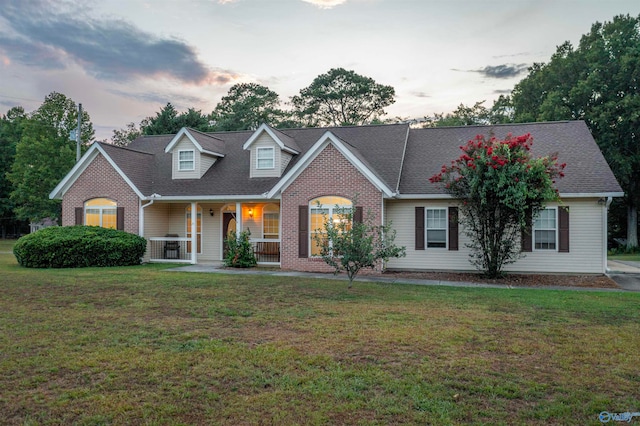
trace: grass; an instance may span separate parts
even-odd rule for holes
[[[636,253],[634,254],[626,254],[610,255],[609,254],[608,259],[612,260],[633,261],[640,262],[640,253]]]
[[[35,425],[186,424],[343,424],[364,425],[411,424],[599,424],[598,412],[640,411],[640,295],[628,293],[456,288],[358,283],[349,291],[343,281],[257,276],[167,272],[164,265],[104,269],[32,270],[19,267],[11,254],[0,254],[0,409],[3,424]]]

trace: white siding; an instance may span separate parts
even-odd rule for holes
[[[281,177],[282,159],[280,153],[281,152],[280,148],[277,144],[266,132],[263,132],[253,143],[250,148],[251,153],[250,158],[251,163],[250,170],[250,177]],[[274,169],[257,169],[257,148],[267,148],[270,147],[274,149]]]
[[[208,155],[202,154],[204,155],[200,155],[200,162],[199,177],[201,178],[215,162],[216,162],[217,158],[210,155]]]
[[[603,229],[604,207],[597,204],[597,199],[566,199],[562,205],[569,207],[569,245],[570,249],[569,253],[561,253],[554,251],[535,250],[513,264],[507,266],[504,270],[513,272],[562,273],[603,273],[606,267],[603,255],[605,242]],[[466,246],[468,239],[461,228],[460,230],[458,251],[451,251],[443,249],[435,249],[415,250],[415,207],[445,207],[454,203],[445,201],[398,200],[388,202],[386,207],[386,220],[393,222],[392,227],[397,230],[396,245],[406,246],[407,257],[399,259],[392,259],[387,263],[387,268],[437,270],[456,270],[460,271],[475,270],[469,259],[469,250]]]
[[[200,172],[201,162],[201,154],[187,137],[183,136],[179,142],[173,147],[172,154],[172,179],[197,179],[201,176]],[[182,150],[194,150],[194,160],[195,168],[191,171],[179,171],[179,152]]]
[[[398,259],[391,259],[387,264],[387,268],[437,270],[459,270],[463,271],[474,270],[469,261],[468,252],[465,246],[465,239],[463,235],[459,235],[459,244],[460,250],[456,251],[440,248],[426,248],[422,250],[415,250],[415,207],[436,208],[443,208],[456,205],[448,200],[428,201],[415,200],[407,201],[402,201],[392,201],[387,203],[386,218],[387,223],[392,222],[392,228],[397,231],[395,243],[399,246],[406,246],[406,257]]]
[[[293,155],[288,153],[284,151],[280,151],[281,153],[281,157],[280,176],[281,176],[291,160],[293,156]]]
[[[569,207],[569,253],[558,253],[557,251],[541,250],[526,253],[526,257],[509,266],[506,270],[521,272],[555,272],[578,273],[604,273],[606,265],[603,254],[605,245],[603,224],[604,212],[604,207],[597,204],[597,198],[592,199],[564,200],[562,205]]]

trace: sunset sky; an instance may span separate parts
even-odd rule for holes
[[[449,0],[82,0],[70,1],[26,0],[2,0],[0,10],[0,113],[5,113],[11,106],[22,105],[28,112],[37,108],[49,92],[58,91],[83,104],[91,116],[97,139],[109,138],[114,130],[154,114],[169,101],[181,112],[192,106],[208,114],[233,84],[244,82],[262,83],[279,94],[283,102],[310,84],[315,77],[335,67],[347,68],[396,89],[396,103],[387,109],[389,116],[411,118],[452,111],[457,105],[486,100],[488,107],[499,94],[509,92],[534,62],[548,62],[558,45],[569,39],[575,46],[595,21],[609,21],[617,14],[640,15],[640,0]]]

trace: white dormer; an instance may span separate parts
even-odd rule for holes
[[[280,177],[294,155],[298,155],[300,151],[295,142],[292,138],[282,132],[271,128],[263,123],[244,144],[242,149],[250,150],[250,177]]]
[[[202,177],[211,166],[215,163],[217,159],[224,157],[224,142],[212,136],[192,129],[182,128],[174,137],[165,148],[165,153],[172,153],[172,179],[198,179]]]

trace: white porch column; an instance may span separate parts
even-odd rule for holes
[[[236,204],[236,236],[239,236],[242,231],[242,205],[239,201]]]
[[[191,205],[191,249],[192,247],[191,254],[191,264],[197,264],[197,252],[198,248],[197,243],[197,226],[198,202],[192,202]]]

